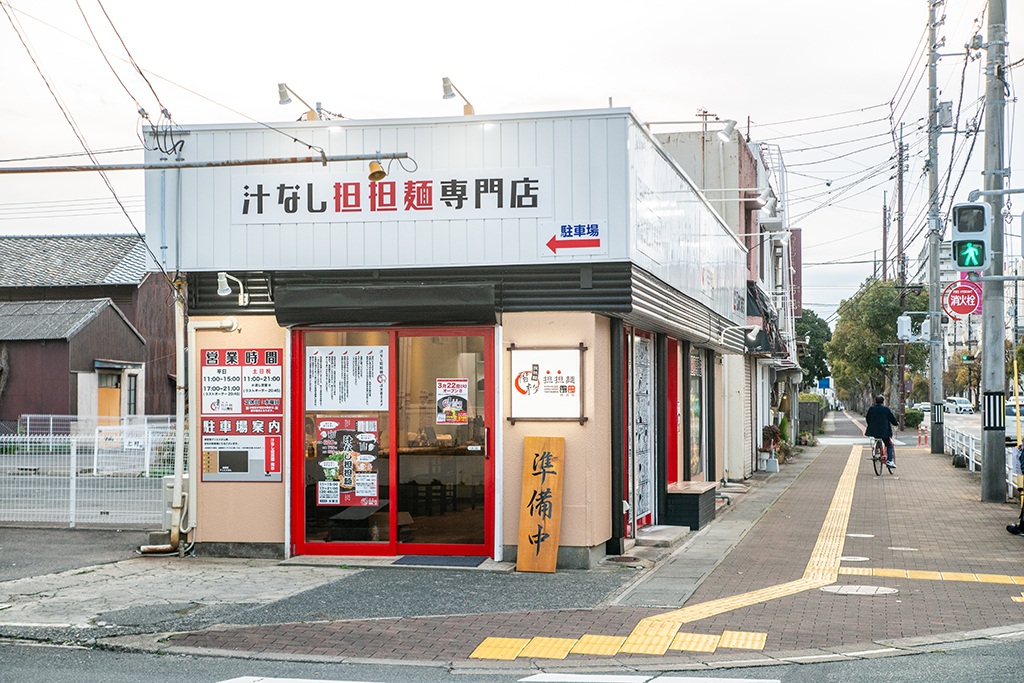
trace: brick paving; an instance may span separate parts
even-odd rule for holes
[[[927,448],[899,447],[897,475],[876,476],[866,452],[861,456],[847,533],[874,535],[869,538],[846,536],[843,555],[869,557],[865,562],[843,561],[842,566],[1024,576],[1024,538],[1009,535],[1004,528],[1017,516],[1016,504],[981,504],[979,475],[952,467],[949,456],[931,454]],[[683,625],[681,632],[719,634],[727,630],[768,633],[764,653],[826,648],[1024,623],[1024,604],[1011,601],[1024,591],[1023,585],[839,575],[837,585],[896,588],[898,593],[878,596],[842,595],[814,589]],[[585,634],[626,636],[640,620],[670,610],[652,607],[604,606],[600,608],[305,623],[249,627],[228,627],[170,636],[165,645],[265,653],[428,661],[463,661],[488,636],[527,638],[536,636],[575,638]],[[832,444],[824,449],[686,601],[687,606],[792,581],[802,576],[852,446]],[[749,651],[720,649],[715,654],[668,652],[674,662],[715,662],[756,654]],[[615,662],[652,662],[658,656],[618,654]],[[569,655],[563,662],[611,661],[608,657]]]

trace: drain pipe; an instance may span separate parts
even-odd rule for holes
[[[176,373],[176,417],[174,483],[172,495],[172,517],[169,543],[161,545],[147,545],[139,547],[142,554],[165,554],[177,551],[179,557],[184,555],[184,549],[180,539],[195,527],[197,472],[195,464],[197,401],[202,400],[199,391],[194,391],[189,410],[189,490],[187,496],[183,495],[184,457],[185,396],[186,388],[185,339],[185,302],[180,283],[175,301]],[[217,321],[191,321],[187,324],[188,348],[194,353],[196,348],[195,339],[195,329],[210,329],[232,332],[238,329],[238,322],[233,316]],[[192,377],[192,387],[198,387],[198,380]],[[192,368],[197,363],[193,355]],[[183,510],[187,502],[187,514]]]
[[[174,308],[175,312],[176,380],[176,413],[174,459],[174,481],[172,497],[172,513],[169,544],[143,545],[139,550],[141,554],[167,553],[179,550],[181,532],[180,527],[182,516],[183,462],[185,414],[185,356],[184,352],[185,320],[183,283],[179,281],[176,285]]]

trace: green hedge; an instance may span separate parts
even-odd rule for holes
[[[907,428],[916,428],[922,423],[925,413],[921,411],[913,409],[907,409],[905,412],[905,416],[904,420]]]

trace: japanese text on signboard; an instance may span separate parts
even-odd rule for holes
[[[231,223],[240,224],[334,222],[385,220],[524,218],[547,217],[551,215],[551,191],[550,168],[507,168],[496,170],[437,171],[412,175],[402,174],[401,178],[370,181],[361,173],[330,173],[279,175],[237,175],[232,178]]]

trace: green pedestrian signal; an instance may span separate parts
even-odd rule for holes
[[[952,242],[954,260],[957,268],[968,270],[985,270],[988,265],[987,245],[985,241],[975,240],[963,240]]]
[[[884,365],[886,362],[886,358],[884,348],[880,346],[878,349],[878,362]]]
[[[983,202],[975,202],[954,205],[952,209],[951,260],[954,269],[961,272],[982,272],[990,269],[993,247],[990,246],[993,219],[990,206]]]

